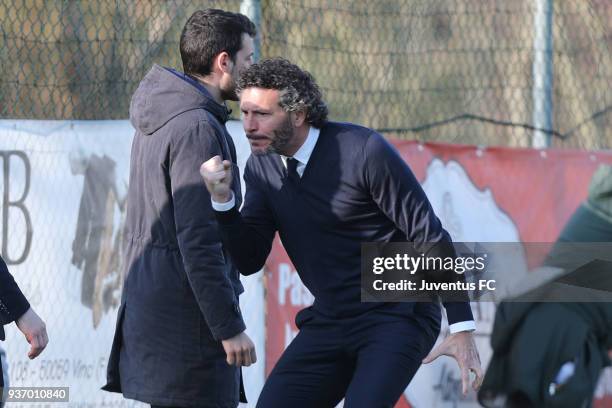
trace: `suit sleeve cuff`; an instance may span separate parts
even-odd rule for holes
[[[449,326],[450,333],[453,334],[460,332],[467,331],[471,332],[476,330],[476,328],[475,321],[471,320],[469,321],[464,321],[451,324]]]
[[[233,192],[231,192],[231,196],[230,200],[224,203],[219,203],[215,201],[211,198],[212,206],[213,210],[220,212],[225,212],[231,210],[235,205],[235,198]]]

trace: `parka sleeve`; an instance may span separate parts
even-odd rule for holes
[[[213,213],[210,196],[199,173],[200,164],[216,155],[221,155],[221,149],[214,129],[207,121],[201,121],[185,133],[174,138],[170,153],[169,171],[176,231],[178,243],[188,280],[206,321],[215,339],[222,340],[230,338],[245,330],[245,325],[241,316],[238,300],[230,280],[228,260],[225,259],[217,222]]]

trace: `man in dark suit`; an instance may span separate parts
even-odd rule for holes
[[[23,333],[31,347],[28,353],[28,358],[32,359],[38,356],[44,349],[48,343],[48,339],[45,324],[39,316],[34,311],[9,272],[4,260],[0,256],[0,340],[5,340],[5,334],[3,326],[15,321],[18,328]],[[3,387],[4,383],[1,361],[0,364],[0,391]]]
[[[408,241],[433,250],[448,246],[450,238],[435,215],[422,189],[409,168],[390,144],[374,131],[357,125],[327,121],[327,110],[314,79],[298,67],[283,59],[270,59],[251,66],[239,80],[240,104],[244,128],[253,150],[244,174],[247,187],[244,205],[239,213],[231,191],[232,175],[230,163],[216,156],[202,164],[200,171],[210,192],[223,240],[241,273],[250,274],[261,269],[269,253],[275,232],[279,232],[282,242],[303,281],[315,297],[314,305],[301,311],[296,318],[299,333],[276,364],[261,393],[257,407],[333,407],[344,397],[346,407],[391,407],[398,399],[423,361],[428,362],[443,354],[455,357],[462,371],[463,391],[467,392],[470,372],[477,374],[472,386],[477,390],[482,376],[479,358],[471,333],[475,327],[469,302],[444,302],[452,334],[430,353],[440,330],[441,312],[437,302],[365,303],[360,302],[361,287],[360,260],[362,242]]]

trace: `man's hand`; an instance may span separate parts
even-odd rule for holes
[[[234,365],[238,367],[243,366],[249,366],[257,361],[254,344],[245,332],[243,332],[227,340],[222,340],[222,345],[227,356],[227,363],[230,365]]]
[[[29,308],[16,322],[17,328],[23,333],[31,347],[30,351],[28,353],[28,358],[33,359],[41,353],[48,344],[48,337],[45,324],[41,318],[36,314],[32,308]]]
[[[445,355],[454,358],[457,362],[461,371],[462,385],[462,391],[465,396],[467,394],[470,377],[470,372],[474,373],[476,377],[471,385],[475,392],[480,388],[483,380],[483,375],[479,355],[471,332],[458,332],[447,337],[442,343],[429,353],[429,355],[423,360],[423,364],[427,364],[433,361],[441,355]]]
[[[231,162],[227,160],[222,161],[220,156],[217,155],[202,164],[200,168],[200,173],[204,180],[207,188],[213,200],[219,203],[225,203],[231,199],[231,189],[232,177]]]

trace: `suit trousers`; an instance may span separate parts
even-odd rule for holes
[[[301,311],[296,318],[296,323],[300,331],[282,355],[267,380],[257,403],[257,408],[333,408],[345,397],[344,408],[366,408],[393,407],[415,374],[423,359],[433,347],[440,331],[440,305],[433,303],[423,303],[409,304],[411,309],[407,313],[407,303],[385,305],[354,317],[346,318],[332,318],[324,316],[311,307]]]

